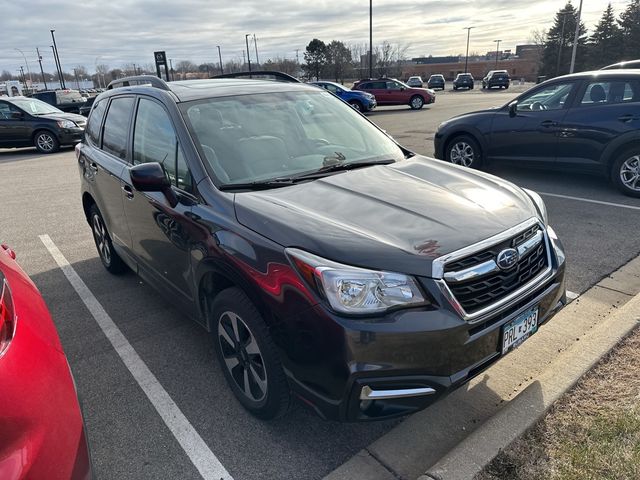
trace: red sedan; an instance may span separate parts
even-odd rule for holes
[[[92,478],[90,460],[82,417],[72,376],[56,330],[44,301],[35,285],[15,261],[15,254],[3,244],[0,248],[0,480],[32,479],[63,480]]]

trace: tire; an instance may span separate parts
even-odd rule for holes
[[[474,87],[473,85],[469,87],[470,90],[475,88]]]
[[[509,88],[509,85],[505,85],[504,88],[505,90]]]
[[[454,85],[453,90],[457,90],[457,87],[455,86]]]
[[[460,135],[455,137],[447,143],[445,154],[446,159],[448,162],[463,166],[470,168],[479,169],[482,165],[482,153],[478,142],[472,137],[468,135]]]
[[[39,130],[34,136],[34,145],[39,152],[45,154],[54,153],[59,150],[60,144],[55,134],[47,130]]]
[[[417,110],[421,109],[424,105],[424,100],[422,96],[418,95],[414,95],[410,100],[409,105],[413,110]]]
[[[626,150],[616,157],[612,165],[611,172],[611,181],[620,191],[626,195],[633,197],[640,198],[640,145]]]
[[[283,416],[287,411],[291,402],[291,393],[277,350],[263,319],[253,303],[240,289],[233,287],[220,292],[213,301],[209,311],[212,337],[215,351],[226,379],[232,391],[243,407],[256,417],[263,420],[270,420]]]
[[[108,271],[113,274],[120,274],[126,271],[127,267],[115,250],[114,250],[112,242],[102,215],[96,204],[92,204],[89,213],[89,222],[92,229],[94,240],[101,262]]]
[[[363,112],[364,110],[362,103],[356,100],[352,100],[348,102],[354,109],[360,112]]]

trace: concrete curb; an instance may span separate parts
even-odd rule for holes
[[[588,336],[557,356],[541,375],[494,416],[488,420],[442,458],[417,480],[469,480],[479,473],[499,452],[523,434],[544,416],[548,409],[605,355],[640,324],[640,294],[637,295],[616,312],[598,325]]]

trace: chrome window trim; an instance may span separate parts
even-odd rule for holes
[[[553,272],[551,252],[552,247],[549,241],[545,226],[537,218],[533,218],[488,239],[442,257],[433,262],[435,272],[435,261],[443,261],[437,266],[443,270],[445,262],[453,261],[489,247],[519,233],[523,230],[538,224],[542,230],[542,237],[547,250],[547,268],[526,284],[497,301],[472,313],[467,313],[458,301],[442,276],[434,281],[442,293],[464,320],[470,323],[474,323],[484,320],[487,316],[499,313],[519,301],[523,294],[535,289],[551,277]],[[533,239],[538,238],[534,235]],[[530,242],[526,241],[524,245]]]

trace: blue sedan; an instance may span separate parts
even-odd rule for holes
[[[340,84],[326,81],[320,81],[316,82],[311,82],[311,84],[325,89],[334,94],[357,110],[363,112],[367,112],[373,110],[377,105],[377,103],[374,95],[364,92],[350,89]]]

